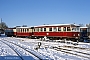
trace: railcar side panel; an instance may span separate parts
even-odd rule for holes
[[[32,36],[32,33],[27,33],[17,32],[17,36]]]
[[[78,37],[79,32],[34,32],[34,36],[46,36],[59,37],[69,37],[67,38],[71,37],[69,38],[74,38]]]

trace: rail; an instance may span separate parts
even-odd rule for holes
[[[6,40],[2,41],[0,39],[0,41],[4,43],[14,50],[19,57],[23,60],[24,60],[22,57],[13,47],[3,41],[7,41],[7,42],[15,45],[21,48],[31,54],[38,58],[39,60],[43,60],[43,59],[29,51],[25,49],[25,48],[18,45],[12,42]]]

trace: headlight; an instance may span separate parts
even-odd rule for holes
[[[80,34],[77,35],[80,36]]]
[[[72,35],[75,36],[75,34]]]

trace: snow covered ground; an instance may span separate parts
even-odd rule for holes
[[[12,48],[16,48],[14,49],[23,55],[21,56],[31,56],[37,60],[37,58],[32,55],[30,55],[20,48],[14,45],[15,44],[17,44],[18,45],[31,52],[42,59],[53,60],[90,60],[90,43],[83,43],[79,42],[78,45],[73,45],[77,43],[78,42],[72,42],[66,43],[68,42],[64,43],[57,42],[47,41],[41,41],[38,39],[34,39],[22,38],[8,37],[0,37],[0,56],[18,56],[10,47],[3,43],[4,42],[11,46]],[[38,47],[38,42],[42,43],[41,44],[41,45],[39,49],[37,49]],[[12,42],[12,43],[11,43],[8,42]],[[11,44],[13,43],[14,43],[14,44]]]

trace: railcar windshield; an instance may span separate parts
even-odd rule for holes
[[[79,32],[80,30],[80,28],[78,27],[72,27],[72,31]]]

